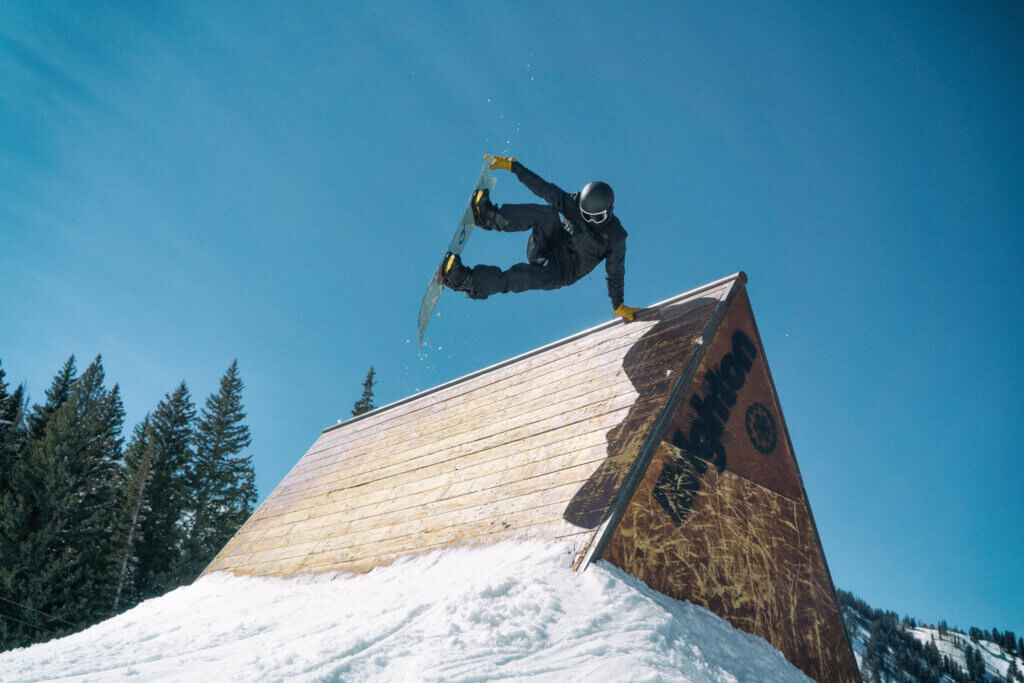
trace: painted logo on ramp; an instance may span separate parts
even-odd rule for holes
[[[777,432],[774,420],[770,412],[763,404],[755,402],[747,409],[745,417],[746,430],[751,442],[760,453],[769,454],[774,450],[777,442]]]

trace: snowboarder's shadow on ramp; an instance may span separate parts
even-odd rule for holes
[[[679,378],[692,352],[693,342],[701,333],[709,316],[718,302],[717,298],[701,297],[639,314],[638,321],[658,320],[627,352],[622,361],[622,366],[638,395],[626,417],[606,434],[607,452],[605,459],[573,497],[563,514],[564,519],[575,526],[594,529],[602,522],[627,475],[667,398],[671,387]],[[651,400],[663,396],[659,402]]]

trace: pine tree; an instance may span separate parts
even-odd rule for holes
[[[984,660],[979,650],[969,645],[966,652],[966,659],[968,679],[973,682],[983,683],[986,681]]]
[[[221,380],[218,392],[208,397],[198,420],[195,437],[195,464],[190,475],[190,486],[192,497],[186,549],[179,572],[179,580],[184,583],[195,579],[252,513],[256,500],[255,478],[250,455],[240,455],[251,443],[242,403],[243,384],[239,376],[237,361],[233,361]]]
[[[46,392],[46,403],[34,406],[28,418],[29,438],[35,441],[41,440],[44,436],[47,424],[51,416],[68,400],[72,387],[76,380],[77,369],[75,356],[71,355],[65,363],[61,370],[54,378],[50,387]]]
[[[375,369],[372,365],[363,384],[363,392],[361,398],[354,404],[351,412],[353,416],[359,416],[376,408],[373,398],[374,398]]]
[[[143,539],[141,527],[150,511],[147,495],[152,476],[152,465],[154,458],[154,440],[151,417],[147,415],[143,422],[136,426],[131,440],[125,451],[125,467],[122,486],[118,557],[120,566],[115,594],[111,612],[116,614],[122,605],[131,605],[138,602],[138,547]]]
[[[28,575],[22,571],[21,563],[32,554],[32,534],[37,533],[41,525],[36,515],[46,495],[45,481],[37,477],[40,463],[28,456],[29,447],[44,436],[46,423],[51,415],[67,400],[77,372],[73,355],[53,380],[48,391],[46,404],[34,406],[28,419],[24,440],[19,445],[17,456],[11,458],[9,453],[0,453],[5,458],[2,472],[3,484],[0,488],[0,595],[19,604],[27,594]],[[9,602],[0,603],[0,649],[30,644],[54,632],[53,624],[39,625],[35,619],[25,619],[33,614]]]
[[[20,453],[26,436],[24,426],[24,386],[19,386],[11,393],[8,385],[4,378],[6,373],[0,364],[0,492],[7,488],[8,475],[13,465]]]
[[[141,600],[157,596],[181,585],[178,574],[180,570],[185,542],[185,523],[190,507],[189,474],[195,457],[194,445],[195,409],[186,386],[183,381],[172,394],[165,395],[150,418],[152,458],[149,482],[144,491],[148,513],[141,519],[137,547],[139,564],[134,587]]]
[[[58,618],[40,621],[37,613],[21,612],[40,628],[34,629],[6,619],[0,626],[0,641],[7,646],[30,643],[48,635],[46,630],[57,633],[68,631],[67,621],[85,625],[107,616],[116,587],[116,536],[122,440],[121,436],[124,414],[118,386],[106,390],[101,357],[97,358],[80,378],[73,380],[73,360],[69,361],[54,381],[54,391],[47,392],[47,404],[33,409],[29,439],[10,474],[10,485],[0,498],[0,591],[11,600]]]

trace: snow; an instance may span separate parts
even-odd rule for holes
[[[850,639],[858,670],[862,668],[865,655],[867,651],[867,646],[870,636],[869,630],[857,619],[855,625],[854,632],[850,634]]]
[[[360,576],[320,575],[281,579],[211,575],[72,636],[0,654],[0,678],[4,681],[81,680],[300,680],[477,681],[484,680],[709,681],[808,681],[764,640],[740,631],[702,608],[662,596],[609,564],[599,563],[581,574],[571,571],[571,549],[558,543],[522,542],[479,548],[452,549],[405,560]]]
[[[919,627],[909,631],[920,643],[925,644],[934,640],[941,655],[949,656],[951,660],[958,663],[961,667],[966,668],[966,662],[965,653],[967,646],[973,647],[981,652],[988,676],[997,675],[1005,679],[1010,663],[1016,659],[1018,670],[1024,671],[1024,659],[1010,655],[1003,650],[999,645],[986,640],[972,641],[968,635],[956,631],[948,630],[944,636],[939,633],[937,629],[925,627]]]
[[[1024,671],[1024,658],[1016,657],[1006,652],[997,644],[984,640],[973,642],[967,634],[948,628],[944,636],[939,633],[938,629],[925,626],[920,626],[913,628],[905,628],[907,632],[922,644],[934,641],[940,655],[947,656],[965,672],[967,668],[966,659],[966,648],[970,646],[980,651],[989,677],[997,676],[1005,680],[1011,661],[1016,660],[1018,670]],[[870,635],[869,630],[861,619],[853,615],[854,627],[851,633],[851,639],[858,667],[862,665]],[[847,610],[847,617],[851,618],[851,613]],[[949,677],[944,677],[943,681],[950,681]]]

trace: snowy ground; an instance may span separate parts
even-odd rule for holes
[[[0,680],[9,681],[138,679],[143,680],[425,680],[468,681],[513,679],[613,681],[808,681],[765,641],[740,631],[701,608],[664,597],[603,562],[581,574],[571,572],[569,550],[557,544],[507,543],[487,548],[452,550],[407,560],[362,576],[325,576],[290,579],[260,579],[218,575],[150,601],[79,634],[24,649],[0,653]]]
[[[1001,647],[991,642],[982,640],[977,642],[972,641],[968,635],[953,631],[947,631],[943,637],[936,628],[918,627],[909,632],[923,644],[934,640],[940,653],[950,657],[952,661],[957,662],[962,668],[966,669],[966,663],[965,652],[968,645],[980,651],[986,667],[986,672],[990,675],[997,675],[1005,680],[1011,661],[1016,660],[1018,670],[1024,670],[1024,659],[1014,657],[1003,651]]]

